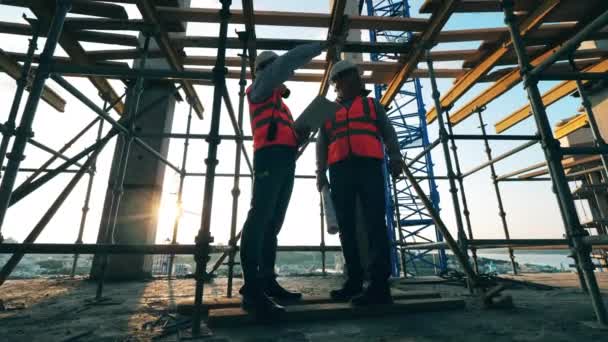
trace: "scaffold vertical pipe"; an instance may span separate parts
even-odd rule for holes
[[[228,298],[232,297],[232,292],[234,272],[234,267],[237,243],[238,240],[236,236],[237,232],[238,218],[238,202],[240,194],[240,178],[241,162],[243,139],[242,135],[244,131],[243,128],[245,96],[245,92],[247,69],[247,62],[248,56],[246,47],[244,47],[241,56],[241,67],[239,83],[239,102],[237,123],[239,131],[236,142],[235,159],[235,175],[233,181],[233,185],[232,194],[233,198],[232,207],[232,213],[229,245],[231,249],[228,256],[228,269],[227,292]]]
[[[326,248],[325,241],[325,222],[324,218],[325,210],[322,198],[322,194],[323,193],[319,192],[319,197],[320,219],[320,234],[321,240],[320,244],[322,267],[322,273],[324,277],[326,274],[326,253],[325,246]]]
[[[505,213],[502,197],[500,190],[499,182],[497,180],[497,175],[494,163],[490,163],[490,169],[491,177],[495,192],[497,200],[499,210],[499,214],[506,240],[510,240],[510,235],[506,218],[506,211]],[[482,113],[485,108],[479,108],[476,110],[478,115],[480,126],[481,131],[484,138],[485,151],[489,161],[491,161],[493,157],[492,154],[492,150],[488,139],[484,121]],[[513,248],[509,247],[508,251],[511,263],[513,274],[517,275],[517,267],[514,254]]]
[[[39,28],[38,24],[32,25],[33,34],[29,41],[28,48],[25,61],[21,69],[21,73],[19,78],[16,82],[17,86],[8,118],[4,125],[5,129],[5,132],[0,143],[0,166],[4,166],[4,160],[12,137],[15,133],[15,129],[16,121],[24,91],[25,91],[28,81],[28,77],[30,73],[32,61],[35,52],[37,48],[37,42],[39,34]],[[0,233],[0,244],[3,240],[1,232]]]
[[[554,188],[561,208],[567,237],[570,241],[574,253],[583,273],[598,323],[605,328],[608,324],[608,315],[598,285],[590,255],[591,247],[583,242],[583,238],[586,234],[580,223],[573,199],[561,161],[562,157],[559,142],[553,137],[551,128],[538,86],[538,79],[531,74],[531,66],[514,12],[514,5],[513,0],[502,0],[505,19],[518,60],[524,86],[527,92],[532,111],[541,140],[543,149]]]
[[[399,241],[400,241],[399,246],[400,254],[401,268],[403,272],[403,278],[407,277],[407,265],[406,252],[404,244],[405,239],[403,234],[403,230],[401,226],[401,219],[395,220],[398,233]],[[393,197],[396,202],[398,195],[396,184],[396,179],[392,183]],[[398,219],[401,217],[399,205],[395,205],[395,213]]]
[[[190,145],[189,140],[191,132],[191,128],[193,113],[193,100],[188,98],[189,107],[189,111],[187,119],[186,136],[184,140],[184,144],[182,156],[181,171],[179,175],[179,182],[176,205],[177,205],[177,213],[174,222],[171,244],[173,245],[177,244],[177,236],[182,216],[183,216],[183,192],[184,184],[187,173],[187,168],[186,168],[189,146]],[[175,257],[173,253],[170,256],[167,274],[169,278],[172,276]]]
[[[214,93],[212,109],[211,125],[209,136],[206,140],[209,145],[207,157],[205,161],[206,167],[206,174],[204,190],[203,206],[200,229],[196,238],[197,252],[195,255],[196,267],[195,276],[196,280],[195,295],[195,301],[192,328],[192,336],[200,336],[200,328],[204,288],[204,276],[209,258],[209,251],[212,240],[210,233],[211,218],[216,167],[218,162],[217,157],[217,151],[220,141],[219,132],[222,97],[227,96],[226,91],[225,82],[226,70],[225,65],[227,34],[228,24],[231,14],[230,12],[231,0],[220,0],[222,7],[219,13],[220,19],[219,41],[218,45],[216,63],[213,70],[214,74]]]
[[[95,178],[96,166],[96,157],[91,163],[91,170],[89,171],[89,175],[82,213],[81,218],[78,234],[75,244],[83,244],[83,239],[82,241],[85,226],[90,208],[90,200],[93,184]],[[75,275],[79,257],[79,253],[75,253],[73,257],[73,262],[71,271],[70,276],[73,278]],[[100,119],[97,135],[96,142],[99,143],[101,139],[103,131],[104,121]],[[106,104],[104,104],[105,109]]]
[[[460,190],[461,199],[463,207],[463,213],[465,220],[469,239],[474,239],[472,227],[466,194],[464,186],[464,179],[461,170],[459,158],[458,153],[458,148],[456,144],[456,140],[453,135],[453,127],[449,119],[445,121],[450,137],[451,146],[450,148],[452,151],[454,159],[454,164],[456,171],[456,177]],[[479,273],[479,269],[477,257],[477,249],[474,247],[471,248],[472,259],[474,268],[477,273]],[[446,109],[446,118],[449,118],[449,113]]]
[[[22,244],[33,244],[57,212],[66,199],[76,186],[83,176],[88,170],[92,162],[98,155],[110,139],[113,136],[109,134],[100,141],[100,143],[95,145],[95,148],[87,160],[77,172],[41,218],[24,240]],[[25,254],[23,251],[18,251],[13,254],[0,271],[0,287],[8,278]]]
[[[459,245],[464,255],[468,257],[467,237],[465,233],[461,215],[460,216],[461,210],[457,192],[456,179],[453,168],[448,143],[448,135],[445,128],[445,124],[443,116],[445,111],[440,102],[440,94],[437,85],[434,70],[433,62],[429,48],[426,52],[427,63],[432,90],[432,94],[437,112],[437,119],[440,139],[446,164],[447,174],[454,210],[457,227],[458,239]]]
[[[72,0],[57,0],[54,15],[48,31],[44,49],[40,57],[38,68],[31,87],[29,96],[24,109],[20,124],[15,133],[15,139],[13,143],[11,152],[7,156],[8,161],[5,173],[0,184],[0,233],[4,222],[9,205],[13,189],[21,162],[24,158],[24,153],[28,140],[32,135],[32,127],[37,109],[46,81],[50,75],[50,65],[61,34],[67,13],[71,10]]]
[[[429,236],[439,241],[443,241],[443,237],[431,219],[429,213],[414,192],[411,184],[404,178],[387,180],[386,190],[389,197],[392,193],[392,206],[387,206],[387,221],[394,223],[399,241],[397,245],[404,245],[407,241],[416,242],[418,238],[429,243]],[[387,115],[394,127],[398,137],[402,153],[407,158],[412,151],[424,150],[430,145],[425,117],[426,111],[422,95],[422,87],[419,79],[409,79],[392,102],[392,107],[387,109]],[[368,16],[391,17],[410,17],[410,9],[408,0],[366,0],[367,12]],[[400,249],[405,255],[401,257],[401,266],[406,269],[405,264],[409,264],[410,273],[416,275],[418,271],[417,264],[430,265],[434,270],[445,271],[447,264],[447,258],[444,249],[438,250],[437,262],[428,261],[426,257],[432,251],[411,251]],[[420,174],[428,180],[428,193],[434,208],[439,211],[439,195],[435,181],[431,154],[427,153],[414,165],[414,172]],[[370,42],[389,42],[406,43],[413,38],[412,32],[403,31],[394,31],[370,30]],[[390,61],[398,58],[396,54],[378,53],[371,53],[371,61]],[[376,84],[374,88],[376,98],[380,98],[386,88],[386,84]]]
[[[128,105],[126,117],[129,122],[127,129],[128,131],[119,136],[118,143],[120,147],[120,152],[118,156],[118,160],[117,171],[112,184],[112,193],[108,213],[107,226],[104,233],[104,242],[110,244],[114,244],[114,235],[117,222],[120,205],[124,190],[123,185],[127,170],[129,154],[134,137],[133,130],[135,121],[139,108],[140,101],[144,88],[144,78],[140,76],[136,80],[135,84],[131,90],[131,97],[127,99]],[[99,272],[97,276],[97,286],[95,299],[101,301],[108,262],[108,254],[102,254],[101,257]],[[141,71],[145,68],[149,49],[151,36],[149,32],[144,32],[145,38],[142,56],[138,66]],[[124,141],[120,142],[121,136]]]

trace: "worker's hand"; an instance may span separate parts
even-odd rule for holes
[[[300,146],[305,143],[308,139],[312,132],[312,131],[309,127],[305,126],[303,127],[297,127],[296,129],[296,133],[298,146]]]
[[[391,159],[389,164],[391,176],[395,179],[399,178],[401,175],[403,170],[402,169],[402,160],[400,159]]]
[[[325,171],[319,172],[321,171],[317,171],[317,179],[316,177],[317,183],[317,188],[320,193],[325,186],[329,186],[329,182]]]

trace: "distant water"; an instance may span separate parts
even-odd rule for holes
[[[518,254],[515,250],[515,259],[517,263],[522,264],[548,265],[560,269],[569,269],[569,265],[574,263],[572,258],[568,258],[566,254],[552,254],[538,253],[540,254],[532,253],[522,253]],[[509,255],[506,253],[485,253],[481,252],[477,254],[481,257],[498,260],[510,261]]]

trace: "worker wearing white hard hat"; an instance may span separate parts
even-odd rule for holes
[[[277,243],[277,235],[281,229],[294,184],[295,166],[297,148],[310,135],[310,131],[297,131],[294,127],[294,120],[288,107],[284,101],[289,95],[289,90],[284,84],[294,73],[296,69],[304,65],[324,50],[328,44],[324,42],[301,45],[280,56],[273,51],[263,51],[257,57],[255,63],[255,81],[248,87],[246,92],[249,108],[254,147],[254,180],[251,206],[243,230],[240,253],[244,279],[244,284],[240,291],[243,298],[243,308],[257,317],[271,319],[278,316],[285,309],[274,301],[291,301],[300,299],[302,294],[289,291],[277,283],[275,270]]]
[[[347,60],[336,62],[330,72],[330,79],[334,85],[338,95],[336,100],[341,106],[332,119],[326,121],[319,133],[317,144],[317,185],[320,190],[329,184],[331,195],[338,220],[341,245],[346,265],[347,279],[342,288],[330,292],[332,299],[340,301],[350,301],[354,305],[388,304],[392,302],[388,280],[391,272],[390,263],[390,247],[385,219],[385,189],[384,170],[385,148],[388,152],[390,163],[390,170],[393,177],[398,177],[400,173],[401,156],[396,133],[383,107],[376,99],[369,97],[358,68],[355,64]],[[356,235],[356,200],[357,196],[361,201],[365,226],[368,234],[370,262],[367,271],[360,264],[360,253]],[[369,286],[363,288],[366,271],[370,278]],[[326,171],[329,170],[331,183],[327,178]]]

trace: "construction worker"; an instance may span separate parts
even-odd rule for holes
[[[342,106],[333,119],[326,121],[320,132],[317,142],[317,184],[319,191],[329,183],[325,172],[329,168],[330,181],[329,185],[338,221],[341,244],[346,266],[347,279],[341,289],[330,291],[331,298],[338,301],[351,301],[352,305],[388,304],[392,302],[388,280],[391,272],[390,264],[389,243],[385,218],[385,185],[383,172],[384,152],[386,146],[390,160],[390,170],[393,177],[398,177],[401,171],[401,156],[396,134],[383,107],[373,98],[368,97],[357,66],[348,60],[336,62],[330,73],[330,80],[334,83],[338,96],[336,101]],[[361,201],[365,226],[368,235],[370,261],[368,269],[370,280],[369,284],[363,291],[364,270],[361,265],[356,235],[356,216],[355,207],[357,195]]]
[[[282,226],[293,188],[297,149],[308,137],[310,130],[296,131],[294,127],[294,121],[289,109],[282,99],[289,96],[290,91],[283,83],[299,68],[310,61],[327,47],[328,42],[301,45],[280,56],[271,51],[264,51],[257,56],[255,64],[256,76],[254,83],[246,90],[249,106],[254,145],[254,180],[251,206],[243,229],[240,254],[244,280],[244,284],[240,291],[243,298],[243,308],[257,316],[271,318],[285,310],[273,300],[299,300],[302,294],[287,290],[277,283],[275,271],[277,236]]]

